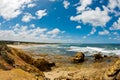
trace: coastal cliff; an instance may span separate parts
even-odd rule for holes
[[[0,73],[1,73],[0,75],[0,80],[6,80],[10,78],[13,80],[13,79],[20,80],[24,79],[27,80],[44,80],[45,78],[45,76],[43,72],[41,71],[46,71],[51,70],[51,67],[56,64],[52,63],[50,63],[44,59],[35,59],[30,56],[23,51],[22,50],[9,47],[8,46],[4,44],[5,45],[0,45]],[[7,74],[5,75],[1,75],[3,73]],[[8,74],[8,76],[6,75]]]

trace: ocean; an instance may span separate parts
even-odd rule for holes
[[[115,55],[120,55],[120,44],[47,44],[43,45],[38,45],[24,48],[26,49],[24,50],[32,51],[33,53],[33,50],[35,54],[45,54],[58,55],[62,55],[73,56],[77,53],[75,52],[82,52],[86,55],[84,56],[90,56],[99,52],[101,52],[101,54],[108,55],[112,55],[110,56]]]

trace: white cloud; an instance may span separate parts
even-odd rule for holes
[[[30,27],[31,28],[35,28],[35,24],[31,24]]]
[[[96,28],[93,27],[90,33],[85,36],[86,38],[91,35],[92,35],[96,32]],[[83,36],[83,38],[84,38],[84,37]]]
[[[109,31],[107,30],[103,30],[105,31],[101,31],[100,30],[99,35],[108,35],[109,33]]]
[[[109,0],[107,8],[108,7],[109,8],[109,12],[116,14],[114,15],[116,16],[120,16],[120,12],[119,14],[120,6],[120,0]],[[119,10],[114,10],[116,9],[114,8],[118,8]]]
[[[27,4],[31,3],[33,1],[31,0],[1,0],[0,3],[0,16],[7,20],[9,20],[16,17],[20,14],[22,13],[22,11],[26,5]]]
[[[81,29],[81,26],[76,26],[76,29]]]
[[[25,13],[25,14],[22,19],[23,22],[29,22],[33,19],[35,19],[35,17],[34,17],[29,13]]]
[[[65,9],[69,9],[68,8],[70,4],[71,3],[65,0],[63,2],[63,4]]]
[[[36,17],[33,16],[29,13],[25,13],[25,14],[22,19],[23,22],[29,22],[33,19],[38,19],[36,18],[40,19],[45,16],[47,15],[46,9],[42,10],[38,10],[35,14],[38,16]]]
[[[77,13],[80,13],[86,9],[88,5],[92,4],[92,0],[80,0],[78,4],[76,5],[80,5],[79,4],[81,5],[76,8],[77,9]]]
[[[18,24],[16,24],[16,25],[12,27],[12,31],[14,31],[18,37],[18,34],[20,36],[24,36],[28,38],[30,37],[34,37],[33,38],[37,37],[41,34],[42,34],[46,31],[48,30],[46,28],[42,28],[38,27],[31,28],[31,26],[36,26],[32,24],[29,26],[21,26]]]
[[[30,3],[32,4],[28,4],[27,8],[28,6],[28,8],[32,8],[36,6],[36,4],[34,3]]]
[[[58,42],[63,41],[57,38],[60,38],[58,34],[60,33],[60,30],[56,28],[50,31],[48,29],[44,28],[37,27],[33,24],[32,24],[29,26],[25,26],[18,24],[17,24],[14,26],[9,30],[0,30],[0,40],[9,40],[24,41],[29,41],[44,42]],[[30,26],[35,26],[33,27]]]
[[[56,28],[52,30],[47,32],[47,34],[53,35],[50,37],[53,38],[57,36],[61,31],[57,28]]]
[[[47,39],[47,35],[45,34],[41,34],[40,37],[41,38],[45,39],[46,37]]]
[[[111,28],[110,26],[110,30],[120,30],[120,18],[116,21],[118,22],[114,22],[112,26]]]
[[[61,31],[57,28],[54,29],[48,32],[48,34],[55,34],[55,35],[59,33]]]
[[[71,16],[70,19],[70,20],[80,22],[82,21],[84,24],[89,23],[93,25],[94,26],[105,26],[108,21],[110,20],[110,17],[105,9],[104,11],[99,10],[101,9],[97,7],[95,10],[90,10],[82,12],[82,13],[75,16]]]
[[[36,13],[36,14],[38,18],[39,19],[40,19],[45,16],[47,15],[46,9],[42,10],[38,10]]]
[[[95,33],[96,31],[95,27],[94,29],[93,27],[90,33],[91,35]]]
[[[111,9],[115,9],[117,6],[120,10],[120,0],[109,0],[108,8],[109,7]]]

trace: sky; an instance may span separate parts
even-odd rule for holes
[[[120,43],[120,0],[1,0],[0,3],[0,40],[6,40],[36,42],[40,42],[59,43]]]

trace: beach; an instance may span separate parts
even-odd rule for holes
[[[48,79],[53,80],[64,80],[62,79],[67,80],[67,79],[72,80],[85,80],[83,79],[90,80],[103,80],[102,78],[107,69],[111,66],[115,64],[115,62],[119,60],[119,55],[108,55],[97,61],[95,61],[93,56],[91,54],[86,56],[85,59],[85,61],[80,63],[74,63],[72,60],[72,59],[75,55],[76,54],[72,55],[58,54],[54,53],[56,54],[50,54],[50,51],[48,54],[42,53],[36,53],[40,51],[34,51],[41,47],[42,48],[46,48],[44,47],[48,46],[50,49],[51,45],[36,45],[32,45],[32,48],[31,45],[19,45],[21,46],[15,45],[8,45],[11,47],[24,49],[23,50],[30,55],[35,58],[41,58],[45,59],[50,62],[53,62],[57,65],[54,67],[52,67],[51,71],[45,71],[43,72]],[[59,45],[52,45],[53,48]],[[39,48],[36,48],[37,47]],[[70,51],[70,48],[69,49]]]

